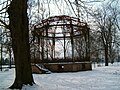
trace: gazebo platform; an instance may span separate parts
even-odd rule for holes
[[[60,63],[44,63],[45,68],[46,68],[52,72],[72,72],[83,71],[92,70],[91,62],[64,62],[66,63],[62,62]]]

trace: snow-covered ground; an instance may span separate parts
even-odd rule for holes
[[[120,90],[120,63],[114,63],[114,64],[107,67],[103,66],[99,67],[94,67],[93,65],[93,70],[91,71],[76,72],[66,73],[60,73],[42,74],[34,74],[34,79],[36,83],[36,85],[30,86],[24,86],[22,90]],[[14,74],[14,69],[12,69],[8,71],[0,71],[0,90],[9,90],[7,89],[13,82],[15,77]]]

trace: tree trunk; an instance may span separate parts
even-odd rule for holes
[[[105,45],[105,66],[108,66],[108,47],[109,46]]]
[[[16,76],[15,80],[13,84],[10,88],[13,89],[21,89],[24,84],[27,85],[27,84],[32,85],[33,85],[34,82],[31,69],[30,58],[30,53],[29,36],[28,22],[27,13],[27,0],[12,0],[12,1],[9,8],[8,9],[9,18],[10,22],[10,28],[12,40],[12,46],[14,55],[15,63]]]

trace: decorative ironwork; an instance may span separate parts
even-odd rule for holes
[[[89,30],[90,30],[87,24],[88,23],[82,22],[77,18],[64,15],[60,16],[49,17],[48,19],[46,19],[42,20],[40,23],[36,24],[33,31],[32,32],[34,39],[34,46],[31,48],[34,48],[33,52],[31,52],[31,57],[34,61],[35,62],[73,62],[90,61],[90,51],[89,34]]]

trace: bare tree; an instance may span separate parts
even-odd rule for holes
[[[14,54],[16,75],[15,81],[11,87],[9,88],[16,88],[21,89],[23,85],[23,84],[28,85],[26,84],[33,85],[33,83],[34,83],[31,69],[30,58],[30,53],[29,36],[29,30],[28,26],[29,24],[27,14],[27,0],[12,0],[8,9],[9,18],[10,24],[9,22],[9,27],[11,34],[12,42],[12,46]]]
[[[102,42],[103,48],[104,46],[105,60],[105,66],[108,66],[108,63],[112,56],[113,51],[115,43],[115,34],[117,29],[118,31],[118,26],[117,28],[118,24],[117,21],[119,16],[119,12],[118,10],[117,3],[113,2],[115,3],[112,2],[108,4],[103,4],[103,6],[97,9],[96,10],[96,11],[89,13],[94,17],[97,28],[99,28],[99,30],[98,30],[100,34],[100,38]]]
[[[1,18],[0,19],[0,25],[5,27],[6,28],[10,30],[12,41],[12,47],[14,55],[15,62],[15,66],[16,74],[15,80],[13,84],[10,88],[15,89],[15,88],[17,89],[21,89],[24,84],[27,85],[27,84],[32,85],[33,85],[34,82],[31,69],[30,57],[30,53],[29,36],[29,30],[28,26],[29,24],[27,14],[27,4],[28,0],[11,0],[13,1],[9,0],[7,0],[1,3],[1,5],[3,5],[2,9],[0,11]],[[8,14],[6,12],[7,10]],[[3,17],[4,16],[6,17]]]

